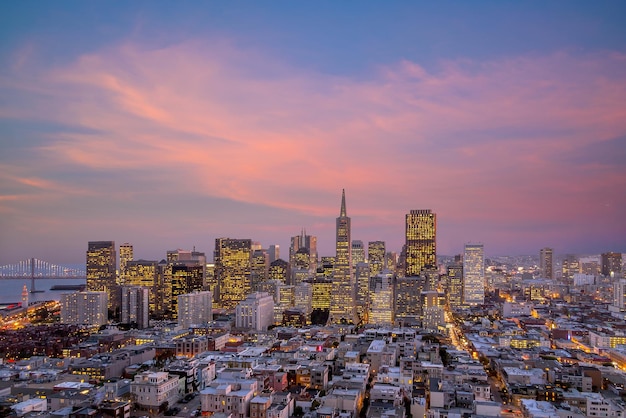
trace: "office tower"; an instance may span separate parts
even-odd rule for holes
[[[359,318],[359,322],[368,323],[367,317],[369,313],[370,278],[371,276],[370,265],[366,262],[361,262],[355,265],[356,296],[355,299],[357,317]]]
[[[435,291],[425,291],[421,293],[422,316],[422,328],[426,330],[439,331],[445,326],[444,311],[445,299],[445,294]]]
[[[378,274],[386,267],[385,246],[385,241],[370,241],[368,244],[368,262],[370,266],[371,275],[373,276]]]
[[[133,261],[134,253],[132,244],[128,243],[125,243],[120,246],[119,255],[120,260],[119,269],[119,284],[124,286],[125,282],[125,277],[126,265],[129,261]]]
[[[352,271],[351,220],[347,215],[345,196],[345,190],[343,190],[341,204],[340,215],[336,220],[336,257],[333,272],[333,290],[331,296],[331,301],[329,323],[355,323],[355,291],[354,278]]]
[[[459,261],[450,264],[447,268],[447,274],[446,291],[448,307],[452,310],[458,310],[461,308],[463,301],[463,264]]]
[[[166,308],[166,316],[173,319],[177,319],[178,307],[178,296],[181,295],[205,290],[204,278],[205,264],[202,264],[195,260],[180,260],[169,262],[163,269],[163,284],[164,290],[163,295],[164,305]]]
[[[313,308],[312,298],[313,296],[313,288],[311,284],[307,282],[305,282],[295,286],[294,291],[294,308],[300,310],[305,318],[306,324],[311,324],[311,315]]]
[[[574,274],[580,273],[580,262],[577,256],[568,253],[565,257],[562,263],[562,278],[565,283],[572,283]]]
[[[360,240],[352,240],[352,263],[354,267],[357,264],[366,262],[364,242]]]
[[[251,267],[252,241],[249,239],[241,239],[219,238],[216,241],[214,257],[215,267],[215,273],[218,284],[218,294],[216,297],[218,307],[224,309],[231,310],[235,308],[239,302],[243,301],[251,291],[250,274],[251,276]]]
[[[394,283],[395,320],[400,323],[406,325],[415,325],[420,323],[421,313],[421,293],[427,289],[427,282],[425,276],[409,276],[407,277],[396,277]]]
[[[263,292],[256,292],[250,294],[236,305],[235,312],[235,323],[237,328],[259,331],[267,330],[268,327],[274,323],[274,299],[270,294]]]
[[[295,305],[295,288],[293,285],[289,285],[278,282],[275,283],[274,302],[274,324],[282,324],[283,320],[283,312],[287,310],[292,309]]]
[[[393,278],[391,274],[379,274],[373,282],[373,287],[370,292],[371,300],[371,306],[369,316],[369,323],[380,325],[386,325],[391,326],[394,322],[394,303]]]
[[[329,313],[331,300],[332,286],[333,288],[332,280],[324,278],[323,276],[319,276],[308,281],[312,287],[312,310],[325,311],[326,315]]]
[[[387,252],[385,256],[385,259],[386,269],[397,274],[399,258],[398,254],[395,252]],[[404,269],[402,269],[402,275],[404,275]]]
[[[312,268],[311,262],[311,258],[309,253],[309,249],[305,247],[302,247],[298,249],[293,257],[293,262],[290,267],[291,267],[291,275],[290,279],[289,284],[297,285],[312,276],[314,270]]]
[[[547,247],[540,250],[540,277],[543,278],[554,279],[553,270],[553,249]]]
[[[177,320],[179,325],[183,328],[189,328],[193,325],[203,325],[212,321],[212,308],[213,294],[209,291],[197,291],[192,293],[182,294],[177,296]]]
[[[61,323],[76,325],[82,325],[98,327],[107,323],[108,319],[107,311],[108,301],[108,295],[106,291],[87,291],[83,292],[77,292],[66,294],[62,294],[60,299],[61,313]]]
[[[580,264],[581,272],[586,275],[598,276],[601,272],[600,263],[601,265],[600,257],[596,256],[589,257],[584,257],[579,260]]]
[[[86,291],[107,291],[108,300],[108,308],[115,319],[119,316],[120,301],[118,295],[118,289],[116,273],[116,249],[114,241],[89,241],[86,256]]]
[[[429,210],[412,210],[406,216],[406,221],[405,236],[406,240],[405,247],[405,276],[419,276],[423,269],[431,269],[436,268],[436,215]]]
[[[260,291],[260,285],[268,280],[269,271],[270,265],[270,257],[268,251],[263,249],[258,249],[253,251],[251,261],[251,285],[252,291]]]
[[[601,253],[601,260],[602,268],[601,272],[603,276],[610,277],[617,277],[621,276],[622,270],[622,253],[614,252]]]
[[[160,274],[158,262],[149,260],[133,260],[126,263],[126,286],[131,286],[147,288],[149,291],[149,308],[150,314],[160,318],[168,308],[166,305],[167,296],[164,292],[163,278]]]
[[[123,324],[127,324],[138,329],[149,328],[149,290],[147,287],[133,286],[121,286],[121,311],[120,322]]]
[[[324,256],[320,258],[320,262],[316,272],[316,277],[322,277],[328,279],[332,279],[333,271],[334,271],[335,257],[331,256]]]
[[[291,238],[291,244],[289,250],[289,261],[292,268],[297,263],[294,259],[295,255],[300,249],[304,248],[308,249],[308,253],[310,258],[309,266],[314,272],[317,267],[317,261],[318,257],[317,248],[317,237],[309,235],[307,235],[305,230],[303,229],[300,235]]]
[[[483,244],[466,244],[463,259],[463,286],[464,292],[463,303],[470,306],[477,305],[481,305],[484,303],[485,289],[485,273],[484,250]]]
[[[272,244],[274,245],[270,245],[268,250],[270,259],[270,263],[274,262],[280,258],[280,246],[277,244]]]
[[[288,262],[282,259],[278,259],[271,263],[268,274],[268,278],[270,281],[277,280],[283,283],[288,284],[288,279],[290,276],[290,267]]]

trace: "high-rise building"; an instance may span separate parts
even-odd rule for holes
[[[548,247],[540,249],[540,272],[541,278],[545,278],[552,279],[554,278],[553,269],[553,249]]]
[[[119,314],[120,302],[118,295],[117,273],[116,268],[117,261],[116,256],[116,249],[114,241],[89,241],[86,256],[86,291],[103,291],[107,292],[108,300],[108,308],[116,318]]]
[[[259,331],[267,330],[268,327],[274,323],[274,300],[272,296],[264,292],[255,292],[250,294],[236,305],[235,314],[235,323],[237,328],[248,329]]]
[[[352,240],[352,263],[355,267],[358,263],[362,263],[366,262],[365,249],[364,244],[362,240]]]
[[[206,324],[212,321],[212,306],[213,296],[211,291],[197,291],[192,293],[182,294],[177,296],[177,307],[178,311],[177,318],[179,326],[183,328],[189,328],[193,325],[201,325]]]
[[[370,266],[371,275],[374,276],[380,273],[386,267],[385,258],[385,241],[370,241],[368,244],[368,262]]]
[[[166,310],[163,280],[159,272],[158,262],[150,260],[133,260],[126,263],[126,286],[137,286],[149,289],[149,306],[150,314],[158,317]]]
[[[253,251],[251,261],[251,287],[253,291],[260,291],[260,285],[268,280],[269,271],[270,265],[270,257],[268,251],[264,249],[261,249]]]
[[[422,328],[426,330],[439,331],[445,326],[444,314],[445,296],[444,294],[436,291],[425,291],[421,293],[422,313]]]
[[[355,298],[356,312],[360,322],[368,323],[367,317],[369,313],[369,304],[370,288],[369,284],[371,275],[370,266],[367,262],[361,262],[355,265],[356,298]]]
[[[391,326],[394,322],[394,303],[393,278],[391,274],[379,274],[373,282],[373,287],[370,292],[371,300],[371,309],[369,315],[369,322],[373,324]]]
[[[214,257],[215,267],[215,273],[218,284],[218,294],[216,299],[218,307],[224,309],[231,310],[235,308],[239,302],[244,301],[251,291],[251,265],[252,243],[250,239],[217,238],[216,241]]]
[[[270,245],[268,250],[270,259],[270,263],[274,262],[280,258],[280,246],[277,244],[273,244],[271,245]]]
[[[307,235],[305,230],[303,228],[301,234],[297,236],[293,236],[291,239],[291,244],[289,250],[289,262],[292,268],[294,268],[298,262],[294,259],[299,250],[304,249],[308,250],[307,254],[308,254],[310,260],[308,265],[314,272],[317,267],[318,254],[317,251],[317,237],[315,236]],[[300,255],[305,252],[300,251]]]
[[[295,305],[295,286],[283,284],[278,281],[275,286],[274,301],[274,324],[282,324],[283,320],[283,312],[287,310],[292,309]]]
[[[394,283],[395,320],[406,325],[415,325],[419,324],[422,313],[421,308],[421,293],[426,290],[428,286],[426,276],[407,276],[405,277],[396,277]]]
[[[420,275],[423,269],[433,269],[437,267],[436,258],[436,215],[430,210],[412,210],[406,216],[406,220],[405,237],[406,241],[405,246],[406,255],[405,262],[405,276],[416,276]]]
[[[463,265],[460,261],[450,264],[447,268],[447,276],[446,291],[448,307],[452,310],[457,310],[461,308],[463,301]]]
[[[147,287],[133,286],[121,286],[121,311],[120,322],[124,324],[128,324],[139,329],[149,328],[149,290]]]
[[[333,272],[333,291],[331,295],[331,301],[329,323],[355,323],[356,319],[355,304],[355,289],[354,276],[352,272],[351,220],[347,215],[345,196],[345,190],[343,190],[341,204],[340,215],[336,220],[336,257]]]
[[[119,285],[125,285],[125,279],[126,265],[129,261],[133,261],[134,257],[133,245],[129,243],[125,243],[121,245],[120,244],[119,255],[120,262],[119,267]]]
[[[307,282],[305,282],[295,286],[294,291],[294,296],[295,302],[294,307],[302,312],[305,317],[306,324],[310,324],[311,320],[312,306],[313,288],[311,284]]]
[[[463,259],[463,274],[464,304],[469,305],[480,305],[484,304],[485,288],[485,271],[484,248],[483,244],[466,244]]]
[[[614,289],[613,294],[613,302],[609,309],[613,312],[617,312],[626,313],[626,279],[621,279],[614,281],[613,286]]]
[[[622,272],[622,254],[615,252],[609,252],[603,253],[601,255],[602,270],[601,271],[602,275],[609,277],[613,277],[620,276]]]
[[[580,273],[581,267],[579,258],[575,255],[569,254],[563,259],[562,266],[562,277],[564,282],[569,284],[574,282],[573,281],[574,274]]]
[[[163,267],[163,285],[165,289],[163,298],[167,313],[167,317],[177,319],[179,295],[202,291],[205,289],[204,280],[205,265],[195,260],[184,260],[178,259],[178,261],[172,261]]]
[[[107,310],[108,300],[108,296],[106,291],[86,291],[84,292],[77,292],[66,294],[62,294],[60,299],[61,313],[60,318],[62,323],[66,324],[83,325],[96,327],[106,324],[108,320]]]

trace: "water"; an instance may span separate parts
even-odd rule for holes
[[[29,302],[35,302],[49,300],[60,300],[61,294],[73,292],[71,291],[51,291],[50,288],[56,285],[79,285],[87,283],[83,277],[76,279],[35,279],[35,288],[44,292],[33,293],[29,293]],[[0,303],[10,303],[21,302],[23,286],[26,285],[29,290],[31,286],[31,278],[20,279],[0,279]]]

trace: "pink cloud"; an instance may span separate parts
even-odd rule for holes
[[[452,219],[489,217],[498,223],[521,215],[528,219],[564,218],[573,222],[595,211],[594,201],[607,189],[624,190],[626,176],[600,164],[592,177],[556,157],[563,152],[626,134],[626,55],[606,52],[580,56],[566,51],[547,56],[532,55],[482,62],[468,60],[444,62],[435,72],[408,60],[382,67],[366,81],[313,73],[289,65],[259,52],[241,49],[227,42],[208,43],[190,42],[155,50],[129,44],[98,51],[65,66],[39,74],[29,91],[45,91],[29,109],[0,109],[2,113],[88,128],[90,133],[64,132],[51,135],[49,143],[39,149],[47,161],[94,170],[131,170],[153,174],[156,190],[174,187],[190,192],[332,217],[337,215],[337,199],[321,200],[318,196],[333,196],[344,187],[354,196],[351,214],[370,217],[372,221],[390,225],[411,208],[432,207]],[[3,81],[14,86],[29,84],[16,73],[15,80]],[[622,196],[617,207],[626,205]]]

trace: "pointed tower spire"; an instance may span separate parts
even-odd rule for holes
[[[345,189],[342,189],[342,199],[341,206],[340,217],[345,217],[347,216],[345,198]]]

